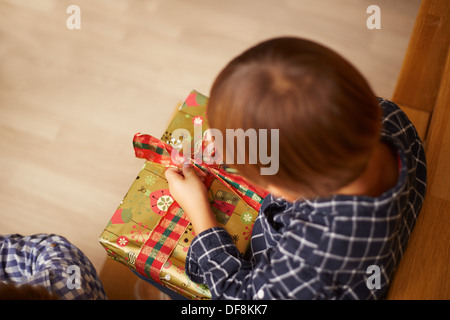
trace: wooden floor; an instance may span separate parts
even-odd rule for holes
[[[381,30],[369,30],[366,26],[367,8],[374,0],[228,0],[148,0],[97,1],[35,0],[0,0],[0,234],[56,233],[66,237],[85,252],[99,272],[105,261],[105,253],[97,239],[144,163],[135,159],[131,143],[134,133],[139,132],[161,136],[176,106],[193,88],[207,95],[214,77],[229,60],[254,43],[274,36],[295,35],[315,40],[335,49],[355,64],[368,79],[379,96],[391,98],[421,0],[376,0],[381,9]],[[78,4],[81,10],[81,30],[69,30],[66,26],[66,8],[71,4]],[[426,111],[406,110],[421,132],[425,135],[430,116]],[[112,298],[127,298],[117,293],[117,284],[105,277],[105,286]]]

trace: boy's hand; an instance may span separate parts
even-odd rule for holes
[[[219,226],[212,211],[207,196],[207,190],[201,179],[192,165],[184,165],[182,172],[174,168],[168,168],[165,172],[165,176],[169,184],[169,189],[172,196],[188,216],[197,234],[212,227]]]

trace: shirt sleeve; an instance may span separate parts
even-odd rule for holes
[[[303,259],[283,249],[295,244],[298,248],[298,241],[288,237],[281,239],[278,245],[267,250],[258,263],[254,265],[248,261],[244,260],[232,241],[231,237],[225,229],[220,227],[216,227],[204,231],[198,235],[194,239],[189,249],[186,262],[186,272],[193,281],[207,284],[211,292],[213,299],[243,299],[247,300],[260,299],[314,299],[327,298],[322,291],[324,286],[320,279],[317,269],[304,263]]]
[[[78,299],[106,299],[104,289],[93,265],[83,252],[63,237],[56,235],[39,234],[30,236],[12,235],[0,236],[0,249],[1,257],[0,280],[17,284],[29,284],[44,287],[50,292],[55,293],[61,299],[67,300]]]

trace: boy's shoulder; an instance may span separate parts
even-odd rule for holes
[[[381,139],[388,142],[396,148],[400,155],[404,154],[407,160],[404,164],[411,170],[416,170],[420,172],[423,179],[426,179],[426,161],[423,143],[415,127],[404,111],[399,106],[393,102],[388,100],[379,98],[379,104],[382,110],[382,118]]]
[[[377,98],[379,105],[382,110],[382,135],[399,135],[404,134],[411,139],[420,139],[418,134],[414,126],[404,111],[395,103],[389,100],[382,98]]]

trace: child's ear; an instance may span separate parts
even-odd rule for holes
[[[286,190],[281,187],[271,184],[270,183],[267,187],[267,189],[270,193],[276,197],[282,197],[288,201],[291,202],[293,202],[298,199],[300,195],[295,195],[287,190]]]
[[[270,183],[267,187],[267,189],[272,195],[277,196],[277,197],[282,196],[280,192],[280,189],[277,187],[271,184]]]

